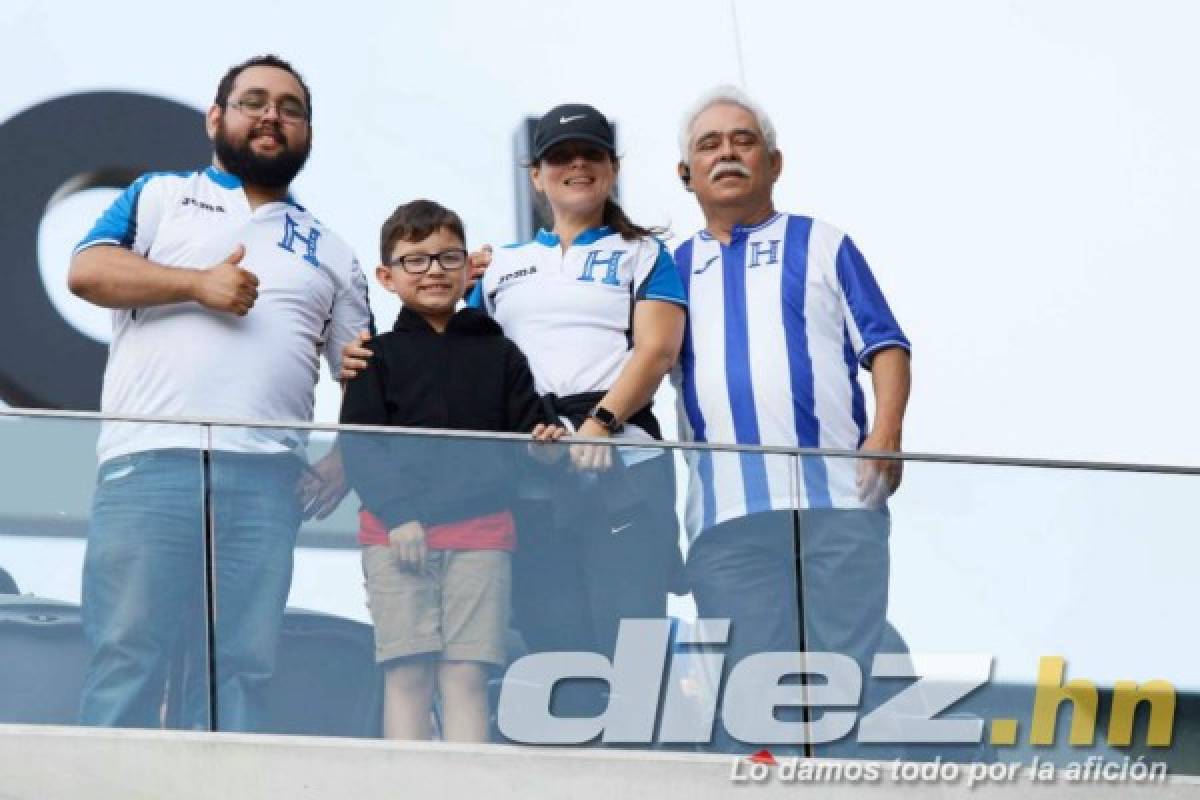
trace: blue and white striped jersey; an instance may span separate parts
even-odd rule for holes
[[[240,265],[260,278],[258,301],[245,317],[211,311],[195,303],[178,303],[113,312],[114,329],[102,394],[102,411],[117,414],[279,421],[311,421],[320,352],[325,352],[333,376],[338,377],[341,348],[360,331],[371,327],[366,280],[350,247],[303,208],[289,200],[250,207],[237,177],[211,167],[197,172],[146,174],[137,180],[115,200],[75,250],[106,244],[124,247],[161,265],[200,269],[220,263],[241,243],[247,251]],[[245,452],[275,452],[296,447],[303,437],[294,431],[214,427],[211,443],[198,426],[105,423],[98,446],[101,461],[131,452],[172,447],[205,448]]]
[[[756,227],[736,227],[727,246],[702,231],[675,250],[676,263],[688,292],[689,318],[680,365],[675,375],[680,401],[680,423],[684,436],[694,441],[857,450],[868,431],[864,398],[857,376],[859,364],[867,368],[874,353],[889,347],[910,348],[867,265],[851,239],[828,224],[802,216],[777,213]],[[687,526],[691,537],[720,522],[759,511],[796,508],[862,508],[855,483],[855,460],[847,458],[803,458],[798,476],[792,474],[793,459],[759,454],[692,452]]]

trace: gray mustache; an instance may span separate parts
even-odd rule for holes
[[[715,180],[721,175],[730,173],[739,175],[745,177],[751,177],[752,173],[745,165],[738,162],[724,162],[713,167],[709,174],[709,180]]]

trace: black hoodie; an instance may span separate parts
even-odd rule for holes
[[[373,352],[367,367],[348,384],[340,413],[341,423],[527,433],[545,418],[526,358],[486,313],[469,308],[458,311],[439,335],[421,315],[404,308],[391,331],[366,343]],[[517,442],[407,435],[343,433],[339,438],[348,479],[366,508],[390,529],[413,519],[428,527],[510,509],[518,472],[526,456],[526,446]]]

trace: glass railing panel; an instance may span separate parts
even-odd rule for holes
[[[318,431],[307,434],[290,431],[292,443],[304,443],[289,453],[247,455],[214,451],[213,489],[217,502],[215,581],[217,585],[215,664],[218,730],[374,738],[382,735],[382,673],[375,664],[374,632],[364,590],[362,547],[359,543],[359,499],[348,487],[334,433]],[[221,609],[240,622],[224,625]],[[251,568],[249,573],[237,567],[238,561]]]
[[[212,608],[189,606],[164,652],[153,718],[136,724],[342,736],[465,739],[516,743],[806,755],[1070,764],[1094,755],[1106,764],[1140,756],[1195,773],[1199,672],[1184,610],[1191,549],[1184,508],[1195,475],[913,461],[888,505],[847,503],[837,477],[860,469],[850,458],[620,445],[589,453],[521,440],[407,433],[344,432],[313,435],[303,449],[251,456],[218,448],[179,463],[110,461],[100,468],[99,486],[133,475],[179,475],[190,496],[185,557],[177,585],[213,586]],[[4,494],[0,558],[25,593],[64,601],[79,620],[85,531],[99,523],[93,510],[95,421],[0,420],[11,490]],[[43,719],[10,710],[5,721],[65,721],[49,698],[35,703]],[[119,498],[122,510],[158,508],[160,497],[151,491]],[[88,652],[76,620],[77,670],[85,674]],[[855,626],[873,626],[871,648],[854,645]],[[30,695],[15,678],[0,683],[11,698]],[[205,569],[205,519],[214,559]],[[127,576],[113,597],[133,598]],[[935,707],[956,686],[963,696]]]
[[[864,757],[1082,765],[1091,756],[1111,771],[1139,758],[1168,765],[1172,772],[1198,772],[1200,654],[1185,617],[1193,563],[1200,552],[1189,533],[1189,503],[1200,477],[1184,474],[968,464],[912,462],[905,464],[901,487],[887,503],[832,503],[826,511],[810,501],[799,520],[806,650],[823,650],[821,631],[875,627],[880,619],[874,610],[851,614],[845,591],[872,594],[887,585],[886,623],[879,633],[881,659],[867,663],[851,650],[863,682],[856,723],[847,736],[816,749],[815,753]],[[844,579],[829,582],[814,562],[826,536],[820,516],[852,517],[856,513],[879,523],[870,527],[891,546],[878,552],[851,550],[857,526],[842,524],[835,551],[825,562],[838,568]],[[827,456],[830,473],[877,464]],[[832,713],[828,708],[812,714],[814,721]]]
[[[204,462],[201,454],[208,437],[203,426],[104,422],[93,419],[54,418],[0,414],[0,570],[0,722],[147,727],[208,728]],[[97,467],[97,445],[103,459]]]
[[[801,641],[796,574],[795,460],[787,455],[688,448],[678,454],[688,464],[679,486],[687,501],[681,517],[686,535],[685,555],[688,596],[694,615],[676,620],[677,630],[668,671],[657,743],[671,749],[746,754],[768,746],[779,756],[805,754],[797,733],[806,721],[801,708],[791,705],[759,713],[766,690],[756,676],[760,666],[784,658],[789,669],[795,668]]]
[[[691,515],[694,531],[718,523],[716,499],[700,490],[688,501],[688,463],[674,450],[638,444],[589,450],[513,439],[341,432],[336,447],[351,494],[325,519],[302,519],[306,512],[331,510],[306,505],[304,487],[329,474],[328,437],[310,441],[305,466],[291,456],[258,457],[251,476],[238,477],[238,456],[213,454],[217,602],[215,668],[219,730],[258,715],[246,728],[276,732],[626,747],[712,748],[725,742],[717,701],[727,646],[760,647],[796,645],[791,463],[787,456],[754,454],[752,467],[783,511],[755,534],[771,558],[783,554],[771,575],[790,586],[775,601],[794,612],[784,625],[751,609],[741,636],[724,626],[699,627],[685,559],[688,537],[680,518]],[[294,559],[281,547],[259,557],[293,576],[285,613],[278,585],[255,625],[260,639],[277,642],[268,678],[242,699],[224,697],[251,685],[232,665],[239,656],[223,623],[226,559],[233,559],[231,526],[250,524],[227,492],[271,506],[272,543],[296,541]],[[723,567],[721,546],[701,547],[695,577],[709,589],[700,597],[711,614],[738,607],[746,588]],[[690,453],[697,474],[734,475],[747,460],[742,453]],[[483,691],[486,707],[464,705],[473,691]]]

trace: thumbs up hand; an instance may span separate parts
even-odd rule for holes
[[[240,243],[229,256],[214,266],[198,271],[193,292],[195,301],[212,310],[231,313],[244,317],[257,300],[259,280],[256,275],[240,266],[245,254],[245,248]]]

